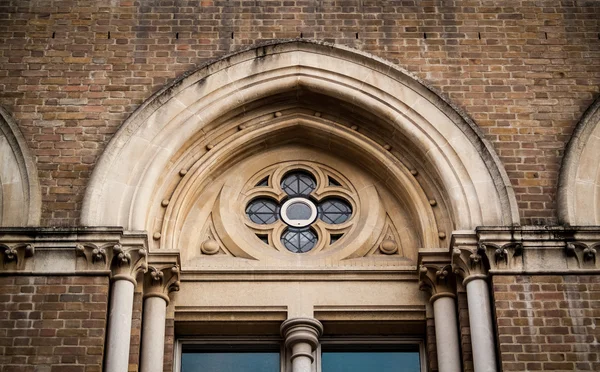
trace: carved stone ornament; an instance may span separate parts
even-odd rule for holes
[[[489,266],[485,245],[479,244],[476,249],[464,247],[456,247],[453,249],[452,260],[452,267],[455,274],[463,279],[463,285],[466,285],[470,281],[474,279],[486,279]]]
[[[33,244],[19,244],[10,246],[2,244],[0,244],[0,251],[2,254],[2,267],[6,269],[12,268],[15,269],[19,269],[23,268],[25,263],[25,259],[32,257],[35,253],[35,249]]]
[[[590,245],[585,244],[581,242],[570,242],[565,245],[565,253],[568,259],[572,260],[576,262],[577,267],[582,268],[593,268],[596,266],[597,246],[600,246],[600,244]]]
[[[454,297],[455,278],[451,264],[421,264],[419,267],[419,289],[430,293],[432,296],[430,300],[433,303],[437,298],[444,297]]]
[[[180,269],[178,265],[159,265],[161,266],[150,265],[144,276],[144,298],[153,297],[159,297],[164,299],[168,304],[170,300],[168,295],[172,292],[179,291],[180,287],[179,277],[180,279]]]
[[[183,262],[190,267],[238,265],[242,260],[244,265],[261,266],[261,261],[282,267],[296,266],[299,260],[315,266],[328,266],[335,262],[355,267],[354,260],[368,261],[376,265],[413,266],[417,258],[418,246],[438,246],[437,227],[420,236],[410,208],[395,194],[366,170],[331,151],[325,152],[298,143],[274,148],[254,156],[248,156],[232,169],[214,177],[198,173],[205,168],[189,167],[190,171],[182,182],[194,182],[193,193],[185,193],[188,205],[184,205],[184,196],[177,196],[189,187],[182,184],[161,199],[171,200],[168,206],[156,211],[163,213],[151,230],[162,231],[162,240],[150,242],[156,250],[170,250],[180,247]],[[407,199],[420,201],[425,214],[434,221],[433,211],[421,189]],[[221,151],[218,144],[212,151]],[[340,127],[340,131],[346,132],[348,128]],[[397,172],[409,174],[407,169]],[[211,183],[203,183],[207,176]]]
[[[124,247],[120,244],[115,244],[109,249],[110,263],[110,268],[113,280],[127,280],[136,284],[136,278],[138,273],[141,272],[145,273],[148,269],[147,256],[147,252],[144,248],[138,247]]]

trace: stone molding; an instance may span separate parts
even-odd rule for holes
[[[149,264],[148,269],[144,276],[144,298],[155,297],[159,297],[165,300],[168,305],[170,301],[169,294],[172,292],[179,291],[180,287],[180,265],[179,252],[174,251],[168,252],[157,252],[149,257]]]
[[[148,266],[147,239],[147,233],[126,231],[119,227],[69,228],[6,228],[0,228],[0,250],[2,254],[2,262],[0,266],[0,275],[38,274],[55,275],[110,275],[113,280],[128,280],[135,284],[138,272],[146,272]]]
[[[323,331],[323,325],[317,319],[311,318],[292,318],[283,322],[280,328],[282,336],[284,337],[285,347],[292,351],[291,360],[301,356],[308,357],[314,363],[314,358],[312,353],[294,352],[294,345],[300,343],[305,343],[310,345],[312,352],[315,351],[319,344],[319,339],[322,335]]]
[[[598,160],[600,156],[600,96],[586,111],[577,125],[566,147],[562,162],[558,181],[557,200],[559,221],[563,224],[575,226],[580,225],[600,225],[600,164]]]
[[[419,253],[419,264],[418,268],[419,282],[419,289],[423,291],[427,292],[431,295],[430,302],[432,303],[437,299],[441,297],[455,297],[455,288],[456,286],[454,273],[452,269],[451,261],[449,253],[444,249],[422,251]]]
[[[0,107],[0,158],[2,162],[0,169],[0,226],[35,226],[40,223],[41,213],[41,194],[36,163],[29,150],[27,143],[18,126],[6,110]]]
[[[461,252],[453,256],[453,265],[459,273],[467,273],[465,265],[470,261],[464,259],[465,255],[475,254],[481,257],[482,266],[474,273],[486,275],[485,269],[489,269],[489,274],[517,274],[522,273],[537,274],[565,274],[600,273],[600,263],[597,257],[597,251],[600,247],[600,226],[570,227],[563,227],[559,226],[549,227],[526,226],[522,227],[485,227],[479,227],[473,232],[458,231],[453,234],[451,241],[451,250]]]
[[[417,187],[418,180],[432,190],[443,190],[446,200],[424,199],[425,208],[415,208],[413,219],[419,223],[424,247],[437,247],[450,231],[432,231],[429,217],[425,216],[435,204],[439,210],[444,202],[452,212],[454,226],[470,229],[483,224],[519,224],[518,210],[512,187],[493,149],[473,124],[416,79],[393,65],[365,53],[326,43],[294,40],[256,47],[227,56],[186,75],[149,99],[128,119],[112,139],[96,165],[84,198],[81,223],[87,225],[121,225],[128,229],[151,231],[156,240],[151,241],[152,249],[160,242],[160,249],[174,249],[181,246],[179,234],[196,195],[214,175],[213,168],[223,172],[226,165],[236,163],[236,157],[259,151],[258,144],[271,146],[282,138],[307,141],[321,146],[323,139],[339,145],[345,155],[349,149],[361,155],[363,165],[381,176],[389,172],[393,187]],[[333,119],[341,116],[327,112],[311,113],[311,120],[297,121],[273,102],[272,96],[294,92],[299,89],[315,92],[356,106],[340,115],[355,120],[357,109],[370,115],[364,119],[365,125],[377,118],[377,128],[373,128],[373,136],[362,126],[342,124]],[[414,166],[408,175],[388,169],[405,161],[393,149],[406,148],[410,158],[406,166]],[[252,117],[252,123],[223,119],[244,109],[244,118]],[[406,193],[410,208],[416,204]],[[364,142],[366,147],[355,146],[356,141]],[[269,116],[270,126],[262,125]],[[299,106],[290,111],[298,114]]]

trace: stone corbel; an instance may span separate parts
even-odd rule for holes
[[[33,256],[35,252],[34,244],[18,244],[10,246],[8,245],[0,244],[0,251],[2,254],[2,260],[1,267],[6,270],[18,270],[23,268],[25,264],[25,260]]]
[[[108,258],[108,262],[110,263],[111,277],[112,281],[125,280],[132,282],[135,286],[137,284],[136,280],[138,273],[146,273],[148,269],[147,252],[145,248],[141,246],[124,246],[120,244],[114,244],[105,252]]]
[[[597,257],[597,251],[596,247],[600,246],[600,243],[593,245],[589,245],[579,242],[568,242],[565,246],[565,251],[568,260],[575,262],[575,265],[570,265],[581,269],[588,268],[592,269],[596,267]]]

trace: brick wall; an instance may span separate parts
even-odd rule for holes
[[[101,372],[102,368],[108,296],[108,277],[60,277],[21,276],[17,277],[0,277],[0,372]]]
[[[474,372],[472,349],[469,316],[467,296],[465,288],[460,288],[457,292],[458,321],[462,360],[463,372]]]
[[[598,324],[600,317],[600,276],[571,276],[493,276],[493,283],[501,358],[503,371],[600,371],[600,328]]]
[[[435,372],[439,371],[437,360],[437,352],[435,332],[435,322],[433,317],[428,317],[426,327],[426,347],[427,359],[428,363],[427,370],[430,372]]]
[[[168,316],[166,320],[165,339],[164,361],[163,366],[163,372],[173,372],[175,353],[175,322],[172,315]]]
[[[139,369],[139,364],[141,351],[141,347],[143,306],[143,284],[141,280],[138,280],[138,285],[134,293],[134,297],[132,315],[132,326],[130,339],[129,362],[128,372],[137,372]]]
[[[413,1],[405,0],[275,0],[271,1],[197,0],[72,0],[5,0],[0,3],[0,102],[16,119],[37,159],[42,188],[44,225],[77,225],[84,190],[95,162],[118,127],[150,95],[182,73],[207,60],[264,40],[299,37],[324,40],[367,51],[396,63],[426,80],[469,114],[496,148],[507,170],[517,195],[523,223],[556,223],[555,188],[564,146],[582,113],[598,94],[600,83],[600,1],[514,0]]]

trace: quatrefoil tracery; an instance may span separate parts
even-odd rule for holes
[[[284,174],[278,186],[285,193],[285,197],[280,200],[274,199],[268,192],[260,193],[247,204],[246,209],[247,216],[254,224],[264,226],[282,222],[286,225],[284,229],[276,229],[280,234],[271,238],[278,239],[287,250],[296,253],[304,253],[313,249],[319,243],[319,235],[314,228],[318,225],[326,229],[345,223],[351,219],[353,211],[351,205],[345,198],[338,194],[318,198],[315,194],[318,184],[316,179],[308,170],[294,169]],[[336,180],[330,177],[328,185],[324,189],[338,190],[341,186]],[[268,185],[268,178],[260,181],[255,187],[260,188]],[[339,239],[339,234],[331,234],[330,245]],[[269,240],[261,238],[265,243]]]

